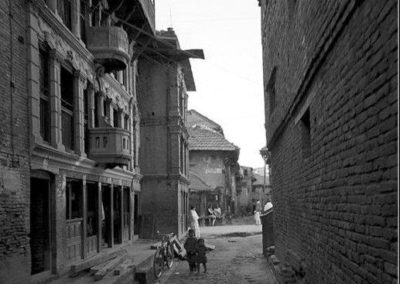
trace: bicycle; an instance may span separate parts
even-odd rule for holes
[[[175,235],[174,233],[166,234],[162,234],[161,235],[159,231],[157,231],[157,235],[161,240],[161,244],[157,246],[153,261],[153,269],[154,275],[156,279],[160,277],[165,267],[168,269],[172,267],[174,257],[173,246],[170,240]]]

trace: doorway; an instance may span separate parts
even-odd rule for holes
[[[138,235],[140,234],[139,230],[140,230],[139,210],[139,193],[134,193],[134,207],[133,205],[134,213],[133,211],[134,215],[133,217],[134,223],[134,235]]]
[[[113,192],[113,224],[114,244],[121,244],[122,242],[122,234],[121,230],[122,222],[122,210],[121,206],[122,204],[121,187],[117,186],[119,187],[114,187]]]
[[[30,229],[31,227],[30,235],[31,257],[31,273],[32,275],[51,270],[51,238],[50,205],[50,178],[36,178],[32,177],[31,180],[30,209]]]
[[[102,185],[102,223],[101,242],[101,246],[104,247],[110,247],[112,246],[111,225],[111,186],[109,185]]]

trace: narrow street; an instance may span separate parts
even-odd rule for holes
[[[231,226],[201,227],[202,236],[208,244],[215,245],[215,250],[208,253],[207,274],[203,273],[203,268],[201,268],[200,274],[190,274],[187,261],[175,259],[175,263],[171,270],[165,271],[163,275],[157,283],[161,284],[168,283],[174,284],[189,283],[199,284],[218,283],[277,283],[273,274],[267,264],[267,260],[262,254],[262,243],[261,226],[251,225],[235,225]]]

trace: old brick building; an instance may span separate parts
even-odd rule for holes
[[[397,278],[398,242],[398,148],[397,117],[398,113],[397,70],[398,58],[397,1],[359,1],[355,0],[333,1],[260,0],[262,23],[262,35],[264,66],[265,114],[267,145],[271,155],[272,195],[274,207],[274,221],[275,253],[288,275],[292,271],[306,283],[395,283]]]
[[[27,283],[31,281],[44,280],[54,274],[60,275],[69,270],[72,265],[106,250],[112,251],[116,245],[128,243],[137,238],[138,197],[141,177],[138,162],[139,137],[138,133],[139,117],[136,95],[136,67],[140,43],[154,36],[154,1],[115,1],[42,0],[34,1],[1,1],[1,36],[8,41],[1,45],[1,123],[0,228],[0,283]]]
[[[29,114],[27,90],[26,25],[25,1],[0,1],[0,122],[0,248],[0,283],[6,283],[21,282],[30,276],[29,221],[29,167]]]
[[[187,124],[189,135],[189,144],[190,176],[191,183],[190,188],[190,204],[196,207],[200,216],[207,216],[207,207],[220,205],[223,214],[233,214],[237,207],[237,203],[236,180],[235,175],[239,170],[237,162],[239,155],[239,148],[229,141],[224,137],[222,127],[208,118],[194,110],[187,111]]]
[[[142,228],[141,237],[149,238],[154,237],[156,232],[167,233],[174,232],[180,237],[187,232],[187,217],[189,209],[188,146],[188,133],[185,125],[188,96],[187,92],[196,90],[189,58],[203,58],[202,50],[190,51],[181,50],[178,39],[173,29],[169,27],[168,31],[157,32],[156,38],[157,50],[153,48],[147,48],[139,61],[138,68],[138,104],[141,115],[140,134],[141,145],[140,150],[140,163],[143,176],[141,200]]]

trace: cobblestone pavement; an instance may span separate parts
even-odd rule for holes
[[[194,284],[225,283],[229,284],[242,283],[277,283],[273,274],[267,264],[267,260],[262,256],[262,243],[261,226],[249,225],[241,226],[228,226],[208,227],[202,228],[202,236],[207,243],[215,245],[216,249],[207,254],[208,261],[207,266],[209,271],[204,275],[202,268],[199,275],[195,274],[190,274],[187,262],[176,259],[173,268],[165,273],[157,283],[162,284],[166,283],[177,284],[189,283]]]

